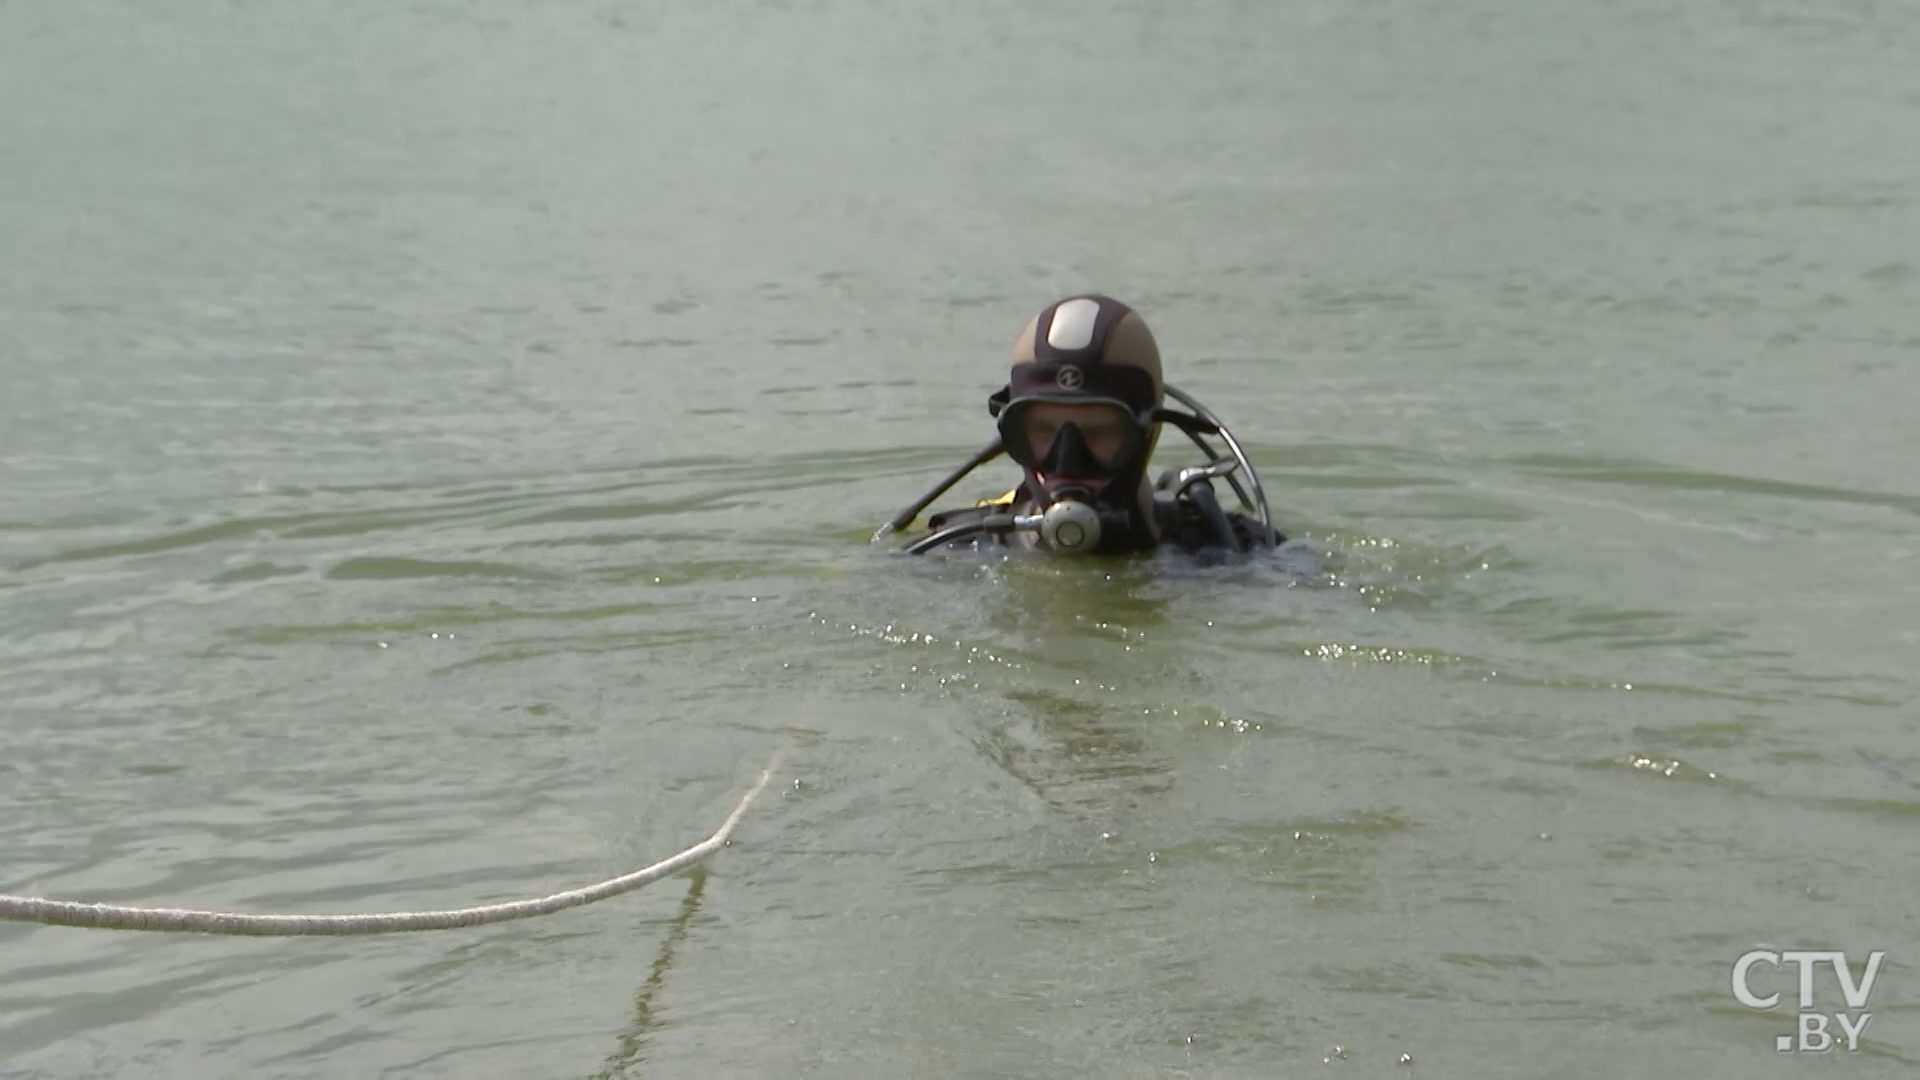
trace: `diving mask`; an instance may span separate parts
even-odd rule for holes
[[[1107,478],[1133,464],[1150,439],[1148,425],[1124,404],[1114,401],[1059,402],[1031,399],[1010,402],[997,418],[1005,451],[1016,463],[1049,477],[1093,480]]]

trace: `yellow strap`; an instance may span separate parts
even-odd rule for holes
[[[1018,487],[997,498],[978,500],[975,507],[1005,506],[1013,503],[1018,492]]]

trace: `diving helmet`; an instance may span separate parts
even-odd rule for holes
[[[1150,490],[1144,477],[1159,434],[1155,415],[1165,397],[1159,346],[1143,317],[1127,305],[1104,295],[1083,293],[1050,304],[1029,321],[1014,344],[1008,384],[989,398],[989,412],[996,418],[1004,451],[1025,470],[1026,489],[1042,513],[1062,502],[1079,502],[1099,512],[1098,550],[1117,550],[1151,544]]]

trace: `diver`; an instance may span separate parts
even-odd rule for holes
[[[902,529],[970,471],[1004,453],[1024,470],[1020,484],[1002,497],[930,515],[927,532],[903,549],[914,554],[954,545],[993,544],[1074,554],[1130,554],[1170,547],[1189,552],[1272,550],[1287,541],[1273,526],[1261,484],[1239,443],[1214,413],[1164,380],[1159,346],[1143,317],[1131,307],[1103,294],[1080,294],[1054,302],[1029,321],[1014,344],[1009,382],[987,399],[999,435],[973,458],[880,530],[876,539]],[[1147,474],[1164,425],[1177,428],[1208,456],[1207,464],[1167,470],[1151,482]],[[1240,509],[1225,509],[1212,485],[1223,478],[1239,498]],[[1230,452],[1222,456],[1205,439],[1218,435]],[[1190,411],[1168,408],[1168,396]]]

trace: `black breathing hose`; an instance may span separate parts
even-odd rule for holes
[[[1233,552],[1245,551],[1210,485],[1202,481],[1189,488],[1189,495],[1219,542]]]

